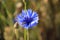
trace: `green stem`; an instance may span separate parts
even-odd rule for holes
[[[29,33],[27,29],[27,40],[29,40]]]
[[[28,29],[24,29],[24,40],[29,40],[29,34]]]
[[[25,34],[27,34],[27,30],[25,28],[24,30],[24,40],[26,40],[27,35]]]
[[[26,1],[25,3],[25,11],[26,9]]]
[[[26,11],[26,2],[27,1],[23,0],[25,6],[24,8]]]

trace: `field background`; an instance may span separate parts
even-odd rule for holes
[[[29,29],[29,34],[30,40],[60,40],[60,0],[26,0],[27,5],[26,6],[28,10],[30,8],[35,11],[39,14],[39,18],[40,18],[39,22],[37,26],[31,29]],[[24,9],[24,5],[25,6],[23,2],[23,0],[0,0],[0,40],[24,40],[23,36],[24,38],[23,34],[24,36],[24,30],[25,29],[21,28],[18,24],[17,27],[14,27],[14,19],[17,14],[21,12],[22,9]],[[20,8],[19,6],[17,7],[15,6],[19,4],[17,3],[21,3],[20,7],[21,6]]]

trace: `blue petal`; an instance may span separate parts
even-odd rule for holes
[[[29,27],[33,27],[37,25],[37,23],[38,22],[34,21],[30,23]]]
[[[17,21],[24,22],[24,17],[20,16],[22,15],[17,15],[16,20]]]
[[[21,27],[22,22],[18,21],[17,22]]]
[[[22,10],[22,14],[21,14],[24,18],[26,15],[27,10],[26,12],[26,10]]]
[[[32,16],[32,11],[33,10],[29,9],[27,11],[27,16],[30,17]]]
[[[34,20],[32,21],[36,21],[38,23],[39,18],[37,17],[36,17],[32,19]]]
[[[22,24],[23,21],[19,20],[17,20],[18,24]]]
[[[23,24],[23,27],[27,29],[28,29],[28,25],[27,24]]]
[[[34,12],[33,13],[31,17],[34,18],[38,16],[37,12],[32,11]]]
[[[20,26],[24,28],[28,29],[28,25],[26,24],[22,24],[21,22]]]

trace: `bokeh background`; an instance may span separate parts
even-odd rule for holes
[[[29,39],[32,40],[60,40],[60,0],[26,0],[26,5],[27,3],[26,8],[29,9],[30,8],[35,11],[39,14],[39,18],[40,18],[39,22],[37,26],[31,29],[29,29]],[[21,13],[21,10],[24,9],[24,5],[25,6],[23,1],[25,0],[0,0],[0,40],[24,40],[24,29],[22,28],[17,24],[17,27],[14,27],[14,23],[15,25],[14,20],[14,19],[18,13]]]

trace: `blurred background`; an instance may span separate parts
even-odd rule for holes
[[[29,29],[29,39],[32,40],[60,40],[60,0],[26,0],[26,4],[28,4],[26,6],[28,10],[30,8],[35,11],[39,14],[39,18],[40,18],[39,22],[37,26],[31,29]],[[0,40],[24,40],[24,29],[22,28],[17,24],[17,27],[15,27],[16,25],[15,24],[17,23],[14,23],[14,19],[18,13],[20,13],[23,8],[24,10],[24,6],[25,6],[23,1],[25,0],[0,0]]]

